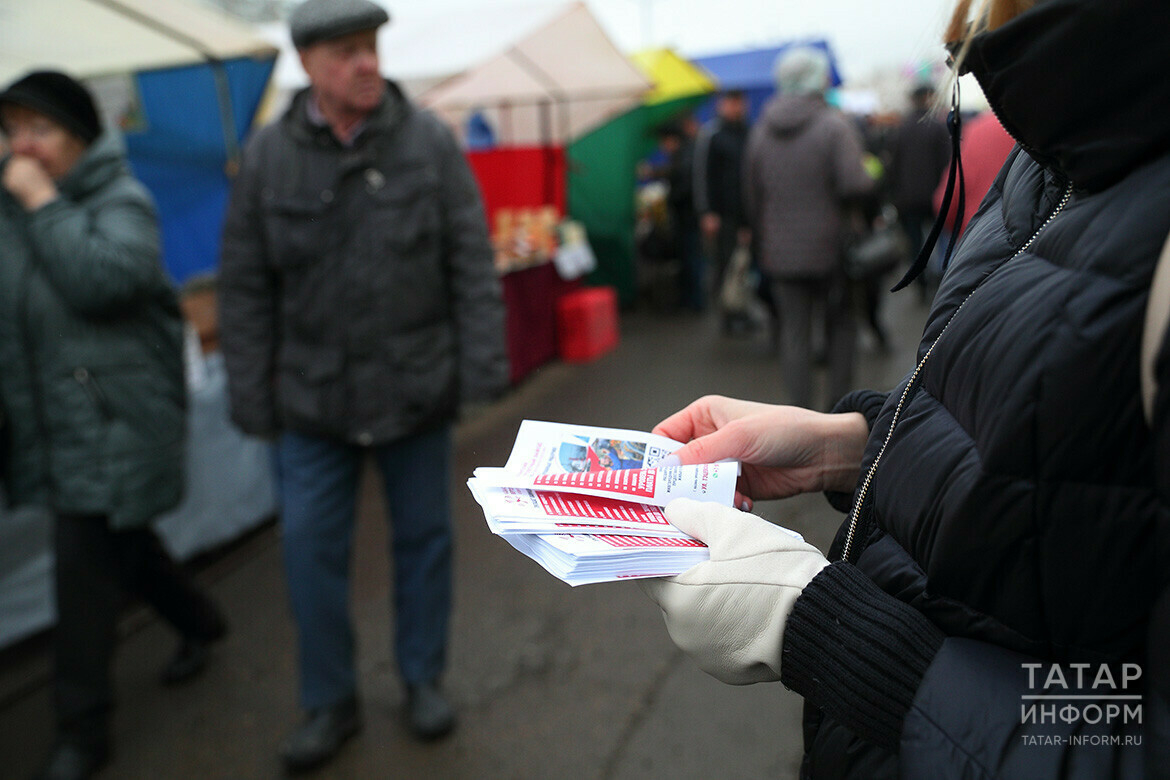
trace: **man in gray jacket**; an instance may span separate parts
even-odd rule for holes
[[[745,207],[760,249],[759,267],[769,279],[780,314],[781,362],[789,403],[812,407],[812,342],[814,312],[823,311],[829,375],[827,408],[851,389],[856,332],[842,257],[847,202],[870,193],[875,184],[863,166],[860,133],[840,112],[827,104],[824,95],[829,85],[830,65],[826,54],[817,47],[794,47],[779,55],[775,75],[780,94],[767,104],[762,117],[752,129],[745,158]]]
[[[279,121],[259,131],[248,145],[225,225],[221,274],[222,345],[227,363],[233,420],[247,433],[274,440],[280,479],[284,557],[300,652],[300,701],[307,717],[281,747],[286,770],[298,772],[327,762],[360,727],[353,635],[346,605],[357,479],[367,455],[379,466],[393,527],[395,651],[406,692],[408,724],[421,739],[445,735],[454,725],[454,712],[441,692],[451,595],[451,529],[448,488],[451,422],[461,401],[490,398],[507,386],[503,309],[479,193],[455,138],[436,118],[413,107],[397,86],[379,75],[375,31],[389,16],[369,0],[307,0],[291,16],[291,34],[310,81]]]

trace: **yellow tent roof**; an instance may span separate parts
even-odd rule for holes
[[[644,50],[630,55],[631,62],[654,84],[654,88],[645,95],[644,104],[653,105],[687,97],[711,93],[717,89],[717,85],[713,77],[704,70],[679,56],[672,49],[663,48]]]

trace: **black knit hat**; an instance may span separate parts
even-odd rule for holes
[[[294,9],[290,17],[290,36],[295,47],[301,49],[318,42],[365,30],[374,29],[389,21],[389,14],[383,7],[369,0],[306,0]]]
[[[53,71],[34,71],[14,82],[4,91],[0,93],[0,106],[7,104],[19,105],[46,115],[80,138],[88,145],[101,134],[101,123],[92,97],[86,87],[66,74]]]

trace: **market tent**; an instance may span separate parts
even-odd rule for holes
[[[694,58],[693,62],[710,73],[719,85],[720,90],[743,90],[749,102],[749,117],[754,120],[766,102],[775,92],[773,69],[776,59],[783,51],[794,46],[813,46],[824,50],[829,57],[831,69],[831,85],[838,86],[842,83],[836,59],[828,42],[822,39],[813,39],[787,42],[775,47],[711,54]],[[709,104],[700,108],[698,114],[702,120],[708,118],[713,114],[713,107]]]
[[[479,63],[423,92],[418,100],[463,132],[470,117],[492,130],[498,154],[525,154],[539,166],[526,168],[527,174],[545,182],[561,181],[560,149],[640,104],[656,82],[644,70],[619,52],[582,1],[558,5],[550,15],[547,5],[532,16],[540,21]],[[570,164],[569,191],[585,198],[570,196],[569,215],[584,220],[599,268],[594,282],[621,285],[624,269],[632,263],[632,182],[617,197],[629,202],[630,218],[616,223],[609,219],[609,206],[589,189],[593,181],[609,175],[609,169],[625,164],[622,160],[592,165],[593,175],[574,170],[577,160]],[[477,166],[486,200],[507,207],[535,205],[492,198],[502,183],[487,173],[488,166]],[[555,205],[561,198],[544,186],[541,197],[544,204]],[[515,167],[505,169],[511,177],[525,174]],[[626,233],[615,241],[611,236],[615,231]]]
[[[381,73],[399,83],[407,94],[445,119],[463,135],[468,119],[475,114],[498,143],[511,147],[564,142],[633,104],[649,85],[616,49],[585,5],[580,2],[546,3],[514,2],[460,9],[459,13],[439,12],[419,7],[391,10],[391,21],[377,31]],[[281,51],[274,75],[275,96],[263,111],[268,118],[282,110],[293,92],[308,84],[285,24],[261,25],[261,33]],[[548,133],[542,131],[541,121],[548,123]]]
[[[644,96],[643,106],[664,106],[681,99],[686,100],[712,92],[716,85],[712,75],[697,65],[683,58],[669,48],[643,50],[630,55],[630,59],[653,83],[652,89]]]
[[[717,86],[710,75],[667,48],[635,53],[630,60],[653,85],[640,105],[569,144],[569,213],[584,224],[599,264],[591,281],[616,286],[623,302],[629,303],[636,293],[636,272],[634,240],[636,171],[637,163],[652,151],[655,143],[654,131],[657,126],[685,112],[706,99]]]
[[[477,113],[495,129],[498,144],[508,146],[563,144],[578,137],[635,104],[651,83],[617,50],[583,1],[560,6],[558,12],[492,57],[422,93],[419,101],[457,127],[463,127],[469,115]]]
[[[31,69],[50,67],[66,71],[90,83],[107,118],[120,125],[125,133],[132,167],[156,198],[161,222],[166,265],[177,281],[213,268],[217,261],[220,227],[241,138],[248,131],[272,70],[277,50],[239,21],[213,9],[184,0],[39,0],[0,5],[0,81],[6,83]]]

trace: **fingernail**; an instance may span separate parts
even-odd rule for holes
[[[675,454],[671,453],[662,458],[657,464],[659,468],[668,468],[681,466],[681,459]]]
[[[740,510],[748,513],[751,509],[751,503],[745,499],[740,505]]]

